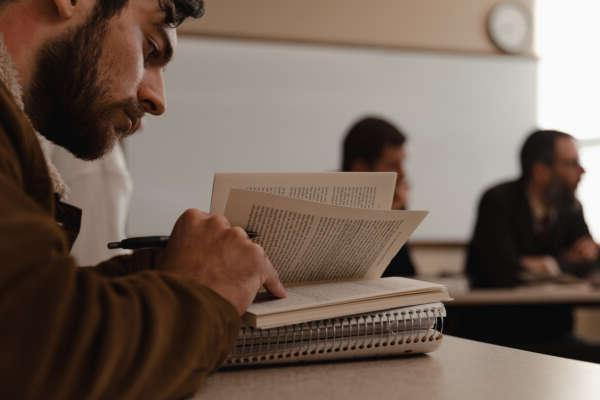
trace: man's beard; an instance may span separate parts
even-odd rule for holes
[[[25,95],[25,110],[37,130],[52,142],[67,149],[78,158],[90,160],[99,158],[112,148],[119,137],[129,133],[112,126],[111,117],[120,110],[133,118],[134,123],[144,114],[135,100],[112,102],[108,99],[109,81],[101,76],[99,63],[102,55],[102,49],[107,31],[108,21],[94,15],[82,26],[46,44],[39,52],[36,67],[31,84]]]
[[[576,204],[576,191],[565,184],[560,177],[555,175],[552,180],[547,189],[545,193],[546,200],[549,205],[555,208],[566,207]]]

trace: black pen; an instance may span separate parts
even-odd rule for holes
[[[132,249],[130,250],[149,248],[162,248],[166,246],[169,240],[170,236],[145,236],[141,237],[134,237],[122,240],[118,242],[111,242],[107,244],[108,249]],[[258,236],[256,232],[250,231],[246,231],[250,239],[254,239]]]

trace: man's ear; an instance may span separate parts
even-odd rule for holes
[[[552,175],[552,171],[551,167],[541,162],[537,162],[533,165],[532,172],[532,176],[533,180],[539,183],[546,184],[551,181]]]
[[[74,15],[77,8],[79,4],[78,3],[82,0],[53,0],[54,5],[58,15],[62,18],[67,19],[71,19]]]
[[[354,161],[353,161],[351,165],[351,169],[349,170],[356,172],[366,172],[370,171],[369,165],[362,159],[358,159]]]

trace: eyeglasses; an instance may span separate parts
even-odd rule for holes
[[[579,159],[572,159],[568,160],[556,160],[556,164],[559,164],[569,168],[578,169],[583,169],[583,167],[581,164]]]

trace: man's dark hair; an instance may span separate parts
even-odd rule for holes
[[[530,180],[534,164],[538,162],[550,166],[555,162],[555,153],[556,141],[560,138],[574,139],[571,135],[560,131],[552,130],[537,130],[530,134],[525,141],[521,149],[520,158],[522,178],[526,181]]]
[[[387,146],[402,146],[406,141],[406,136],[396,127],[389,122],[383,119],[375,117],[365,117],[354,124],[347,133],[343,142],[342,171],[350,171],[353,165],[356,161],[361,160],[372,166],[381,155]]]
[[[172,27],[178,27],[187,17],[195,18],[199,18],[205,14],[204,0],[157,0],[161,8],[165,13],[165,25]],[[110,18],[118,14],[127,5],[129,0],[99,0],[96,9],[96,14],[102,20]],[[16,0],[0,0],[0,7],[1,7]]]
[[[205,12],[203,0],[157,0],[159,3],[161,8],[165,13],[165,25],[172,27],[178,27],[187,17],[196,18],[200,18]],[[126,6],[129,0],[98,0],[98,8],[100,12],[100,16],[104,19],[108,19],[117,14]]]

